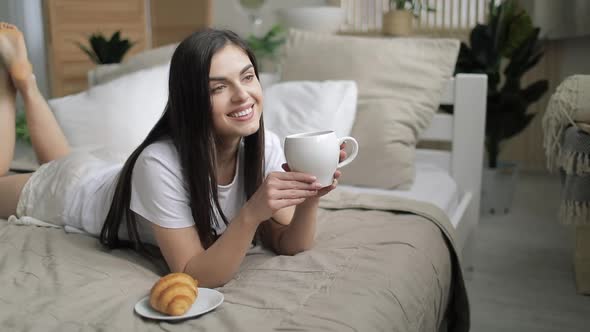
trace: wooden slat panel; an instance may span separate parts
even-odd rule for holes
[[[200,28],[211,26],[212,22],[212,0],[152,0],[150,9],[152,32],[152,46],[156,47],[172,43],[180,42],[184,38]]]
[[[145,0],[105,0],[97,1],[75,0],[45,0],[44,5],[46,24],[46,38],[52,97],[57,97],[81,91],[87,88],[87,71],[95,66],[75,43],[80,42],[87,45],[87,39],[93,33],[99,32],[109,37],[114,31],[121,30],[122,38],[128,38],[137,43],[131,49],[128,55],[134,54],[145,49],[148,44]]]
[[[552,95],[561,81],[561,63],[563,63],[563,55],[562,53],[563,41],[545,41],[545,51],[544,56],[539,63],[526,74],[523,78],[522,86],[524,87],[533,82],[540,79],[547,79],[549,82],[549,88],[545,95],[538,101],[529,107],[528,112],[537,114],[529,127],[515,137],[507,141],[500,155],[500,159],[516,161],[523,170],[541,172],[547,172],[545,152],[542,144],[543,140],[542,118],[549,100]]]

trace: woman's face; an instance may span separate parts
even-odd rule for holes
[[[229,44],[216,53],[212,58],[209,76],[210,81],[209,85],[213,112],[213,122],[216,135],[223,139],[231,139],[250,135],[258,131],[260,118],[262,113],[262,90],[259,82],[255,74],[254,68],[247,54],[240,48],[232,44]]]

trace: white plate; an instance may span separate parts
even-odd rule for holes
[[[160,313],[152,308],[149,303],[149,295],[137,302],[134,308],[136,313],[146,318],[161,320],[181,320],[201,315],[214,309],[224,302],[224,298],[223,294],[213,289],[198,287],[198,295],[196,300],[188,311],[184,315],[178,316],[172,316]]]

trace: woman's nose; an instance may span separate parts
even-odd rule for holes
[[[232,97],[233,101],[238,102],[248,99],[249,95],[246,90],[245,87],[241,86],[237,86]]]

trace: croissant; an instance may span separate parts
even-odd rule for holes
[[[184,273],[171,273],[159,279],[152,288],[150,292],[150,304],[152,308],[162,313],[174,316],[180,316],[187,312],[195,301],[198,295],[198,282],[189,275]]]

